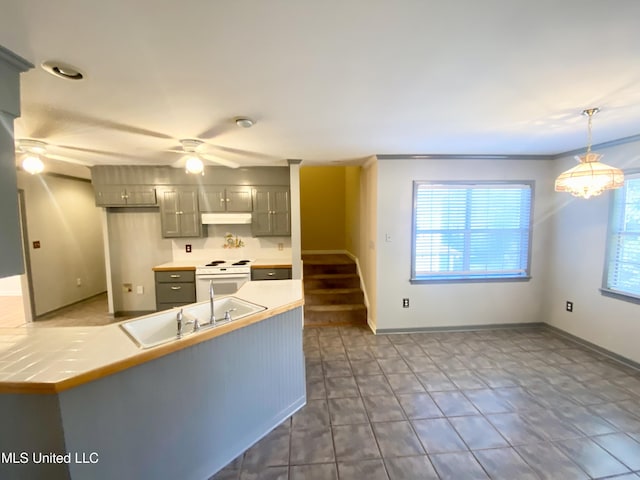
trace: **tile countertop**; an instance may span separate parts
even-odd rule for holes
[[[300,280],[280,280],[267,282],[248,282],[233,296],[267,307],[265,310],[230,323],[201,331],[183,338],[147,349],[140,349],[120,326],[120,322],[100,327],[0,328],[0,393],[55,393],[97,379],[211,339],[215,337],[241,328],[303,305],[302,286]]]
[[[154,271],[192,270],[195,270],[196,265],[203,265],[212,260],[208,259],[206,260],[190,259],[184,259],[161,264],[153,267]],[[291,259],[283,258],[257,258],[251,263],[252,268],[291,268],[292,264]]]

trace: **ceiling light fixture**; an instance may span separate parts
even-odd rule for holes
[[[238,127],[245,128],[249,128],[253,126],[256,122],[249,118],[245,117],[239,117],[235,119],[235,122]]]
[[[53,75],[63,79],[72,80],[81,80],[85,77],[78,69],[70,65],[61,62],[53,61],[46,61],[41,65],[44,70]]]
[[[204,165],[201,159],[198,156],[192,155],[187,158],[185,165],[185,169],[187,173],[194,174],[200,174],[204,176]]]
[[[27,139],[21,139],[16,141],[17,151],[20,153],[24,153],[25,155],[21,163],[22,169],[33,175],[41,173],[44,169],[44,165],[39,156],[46,154],[46,143],[37,140]]]
[[[44,165],[42,161],[38,155],[28,154],[23,160],[21,165],[22,165],[23,170],[33,175],[41,173],[44,169]]]
[[[620,169],[598,162],[603,155],[591,152],[592,134],[592,118],[599,110],[599,108],[593,108],[582,111],[582,114],[588,116],[588,140],[586,153],[576,157],[580,164],[560,174],[555,182],[555,191],[571,193],[574,196],[586,199],[599,195],[606,190],[619,188],[623,186],[624,182],[624,174]]]

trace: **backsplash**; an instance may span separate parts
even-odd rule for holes
[[[255,259],[259,258],[291,260],[291,237],[253,237],[251,233],[251,225],[207,225],[207,236],[200,238],[184,238],[172,240],[173,261],[191,259],[195,261],[201,259],[212,260],[216,259],[241,258]],[[230,234],[234,245],[243,245],[236,248],[228,248]],[[187,253],[184,247],[188,244],[192,247],[191,253]]]

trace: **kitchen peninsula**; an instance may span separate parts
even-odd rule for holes
[[[299,279],[266,282],[248,282],[234,296],[267,307],[264,311],[148,349],[140,349],[117,324],[100,327],[53,329],[6,329],[0,338],[0,420],[3,426],[0,449],[8,462],[0,462],[0,478],[94,479],[131,478],[201,479],[208,478],[306,403],[304,364],[302,349],[302,288]],[[27,458],[53,452],[71,460],[60,463],[19,463],[24,452]]]

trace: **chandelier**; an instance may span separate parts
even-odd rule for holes
[[[602,155],[591,152],[592,134],[592,118],[599,110],[599,108],[593,108],[582,111],[583,115],[588,116],[588,140],[586,153],[575,158],[579,161],[578,165],[560,174],[555,182],[555,191],[571,193],[574,196],[587,199],[594,196],[600,195],[603,191],[622,187],[624,183],[624,174],[620,169],[598,162]]]

